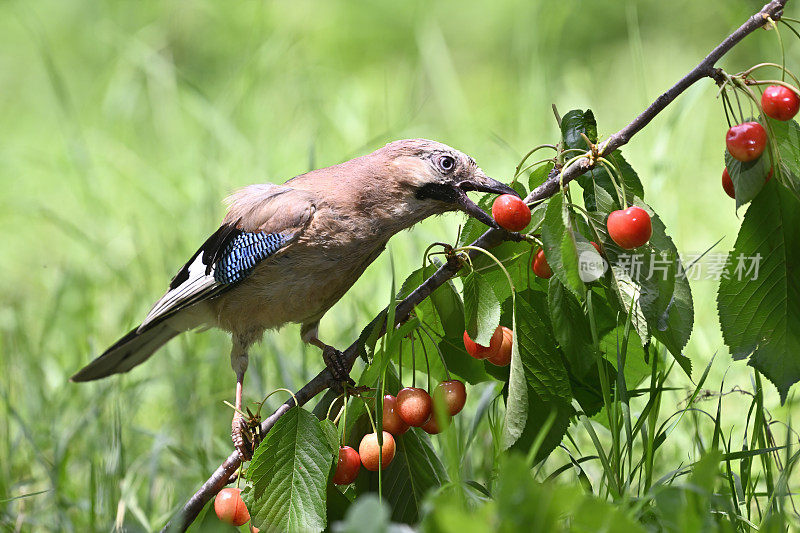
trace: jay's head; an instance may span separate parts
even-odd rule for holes
[[[386,159],[395,187],[391,187],[396,196],[395,201],[402,204],[410,213],[414,213],[421,219],[433,214],[439,214],[449,211],[460,210],[491,227],[498,227],[493,218],[477,206],[466,194],[471,191],[501,194],[517,194],[511,187],[486,176],[471,157],[442,143],[423,139],[406,139],[392,142],[374,153]]]

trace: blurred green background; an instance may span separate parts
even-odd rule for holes
[[[234,394],[228,340],[220,331],[183,335],[129,375],[89,384],[70,384],[67,377],[140,321],[175,272],[217,226],[225,210],[220,200],[237,187],[256,182],[275,182],[370,151],[395,138],[424,137],[443,141],[472,155],[490,176],[508,181],[520,156],[533,146],[558,139],[551,103],[561,110],[592,107],[602,136],[621,128],[763,4],[750,0],[717,2],[604,0],[390,2],[298,1],[217,2],[208,0],[122,2],[6,0],[0,3],[0,223],[4,229],[0,257],[0,526],[24,530],[106,530],[115,524],[133,530],[158,529],[229,453],[230,409],[221,403]],[[723,237],[715,253],[725,253],[733,244],[740,221],[720,186],[725,120],[709,79],[694,86],[623,150],[644,181],[647,196],[683,253],[700,253]],[[433,240],[454,240],[462,215],[433,219],[392,239],[388,250],[322,322],[321,337],[339,347],[347,346],[389,297],[393,265],[400,280],[420,264],[422,251]],[[295,326],[268,335],[252,353],[245,391],[253,402],[277,386],[297,387],[323,367],[317,350],[302,347]],[[727,371],[724,388],[750,388],[750,374],[744,362],[732,363],[720,336],[715,307],[716,281],[693,281],[697,323],[687,351],[698,375],[716,353],[708,388],[718,390]],[[720,65],[734,73],[760,61],[781,59],[774,32],[757,31]],[[785,421],[794,401],[781,408],[774,387],[768,385],[768,408]],[[665,461],[665,472],[688,459],[689,449],[674,445]],[[790,68],[796,68],[798,42],[784,29]],[[689,379],[674,373],[672,386],[689,387]],[[681,391],[669,396],[677,410],[687,394]],[[744,414],[731,408],[730,426]],[[9,502],[3,500],[40,491],[38,495]]]

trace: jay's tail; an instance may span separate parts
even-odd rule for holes
[[[145,361],[158,349],[182,331],[169,326],[169,321],[163,321],[141,331],[135,328],[70,378],[72,382],[80,382],[96,380],[113,374],[126,372]]]

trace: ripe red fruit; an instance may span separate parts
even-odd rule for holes
[[[466,351],[473,357],[477,359],[485,359],[496,353],[502,342],[502,332],[500,327],[498,327],[493,334],[490,340],[490,345],[487,347],[477,344],[471,339],[466,331],[464,332],[463,339]]]
[[[449,425],[450,421],[449,416],[445,422],[440,425],[437,421],[436,416],[431,416],[430,419],[420,428],[429,434],[438,434]]]
[[[492,215],[499,226],[509,231],[521,231],[530,223],[531,217],[531,213],[530,209],[519,197],[509,194],[505,194],[496,198],[492,206]]]
[[[761,105],[764,112],[767,116],[780,121],[786,121],[790,120],[797,114],[800,109],[800,99],[794,91],[784,86],[778,85],[773,85],[768,87],[763,93],[761,99]]]
[[[383,404],[383,417],[382,421],[384,430],[396,436],[402,435],[404,433],[409,429],[409,425],[405,423],[398,413],[396,398],[390,394],[384,395]]]
[[[726,168],[724,168],[722,176],[722,186],[724,190],[728,196],[735,199],[735,192],[733,183],[731,178]]]
[[[339,447],[338,463],[333,478],[333,483],[337,485],[346,485],[352,483],[358,474],[361,463],[360,455],[352,447],[346,446]]]
[[[216,496],[214,502],[214,509],[219,519],[224,522],[238,527],[247,523],[250,519],[249,512],[240,495],[242,489],[238,488],[229,487],[221,490]]]
[[[489,362],[497,366],[506,366],[510,364],[512,356],[513,331],[506,327],[502,327],[503,333],[503,340],[500,348],[496,354],[488,358]]]
[[[553,274],[552,270],[547,262],[542,248],[537,253],[534,259],[532,266],[535,275],[541,278],[546,279],[550,278]]]
[[[767,135],[762,125],[757,122],[746,122],[731,127],[728,131],[726,137],[726,145],[729,153],[736,159],[743,162],[748,162],[756,159],[761,155],[765,148],[767,141]]]
[[[632,206],[624,210],[617,210],[610,213],[607,220],[607,226],[609,234],[612,239],[616,244],[625,249],[633,249],[643,245],[649,240],[652,234],[651,218],[645,210],[639,207]]]
[[[432,400],[430,396],[424,389],[411,387],[407,387],[400,390],[397,395],[396,402],[396,408],[400,417],[406,424],[416,427],[421,427],[428,421],[431,416],[432,410]]]
[[[603,255],[600,245],[599,245],[593,241],[590,241],[590,244],[597,250],[598,254]]]
[[[459,380],[448,380],[439,383],[434,390],[433,397],[434,404],[437,405],[444,401],[445,411],[451,416],[456,415],[462,410],[466,400],[466,391],[464,383]]]
[[[367,470],[373,471],[377,471],[381,465],[383,470],[390,464],[394,457],[396,448],[394,439],[390,433],[382,431],[383,445],[379,447],[377,433],[370,433],[364,436],[361,441],[358,452],[362,463]],[[383,461],[379,461],[381,452]]]

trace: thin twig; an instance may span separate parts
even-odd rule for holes
[[[694,68],[659,97],[629,124],[609,137],[600,147],[602,155],[606,155],[629,142],[632,137],[646,126],[675,99],[693,84],[706,77],[721,82],[721,71],[715,67],[717,61],[745,37],[767,23],[769,18],[776,21],[782,17],[784,7],[789,0],[772,0],[726,38]],[[243,461],[237,450],[228,457],[161,531],[185,531],[198,515],[207,502],[227,484]],[[403,322],[412,310],[435,290],[456,275],[461,267],[461,261],[451,258],[396,306],[396,321]],[[565,185],[593,168],[595,163],[588,157],[583,157],[562,172],[554,170],[545,182],[532,191],[524,201],[532,207],[557,193],[560,184]],[[334,378],[326,368],[294,394],[300,407],[321,392],[337,383]],[[474,247],[490,249],[508,240],[519,240],[519,236],[502,230],[489,229],[470,245]],[[295,404],[291,398],[261,423],[261,434],[267,433],[281,417]],[[352,367],[359,355],[359,344],[357,340],[342,353],[348,368]],[[382,313],[373,322],[384,319],[386,313]],[[471,250],[470,255],[474,256],[476,252]]]

